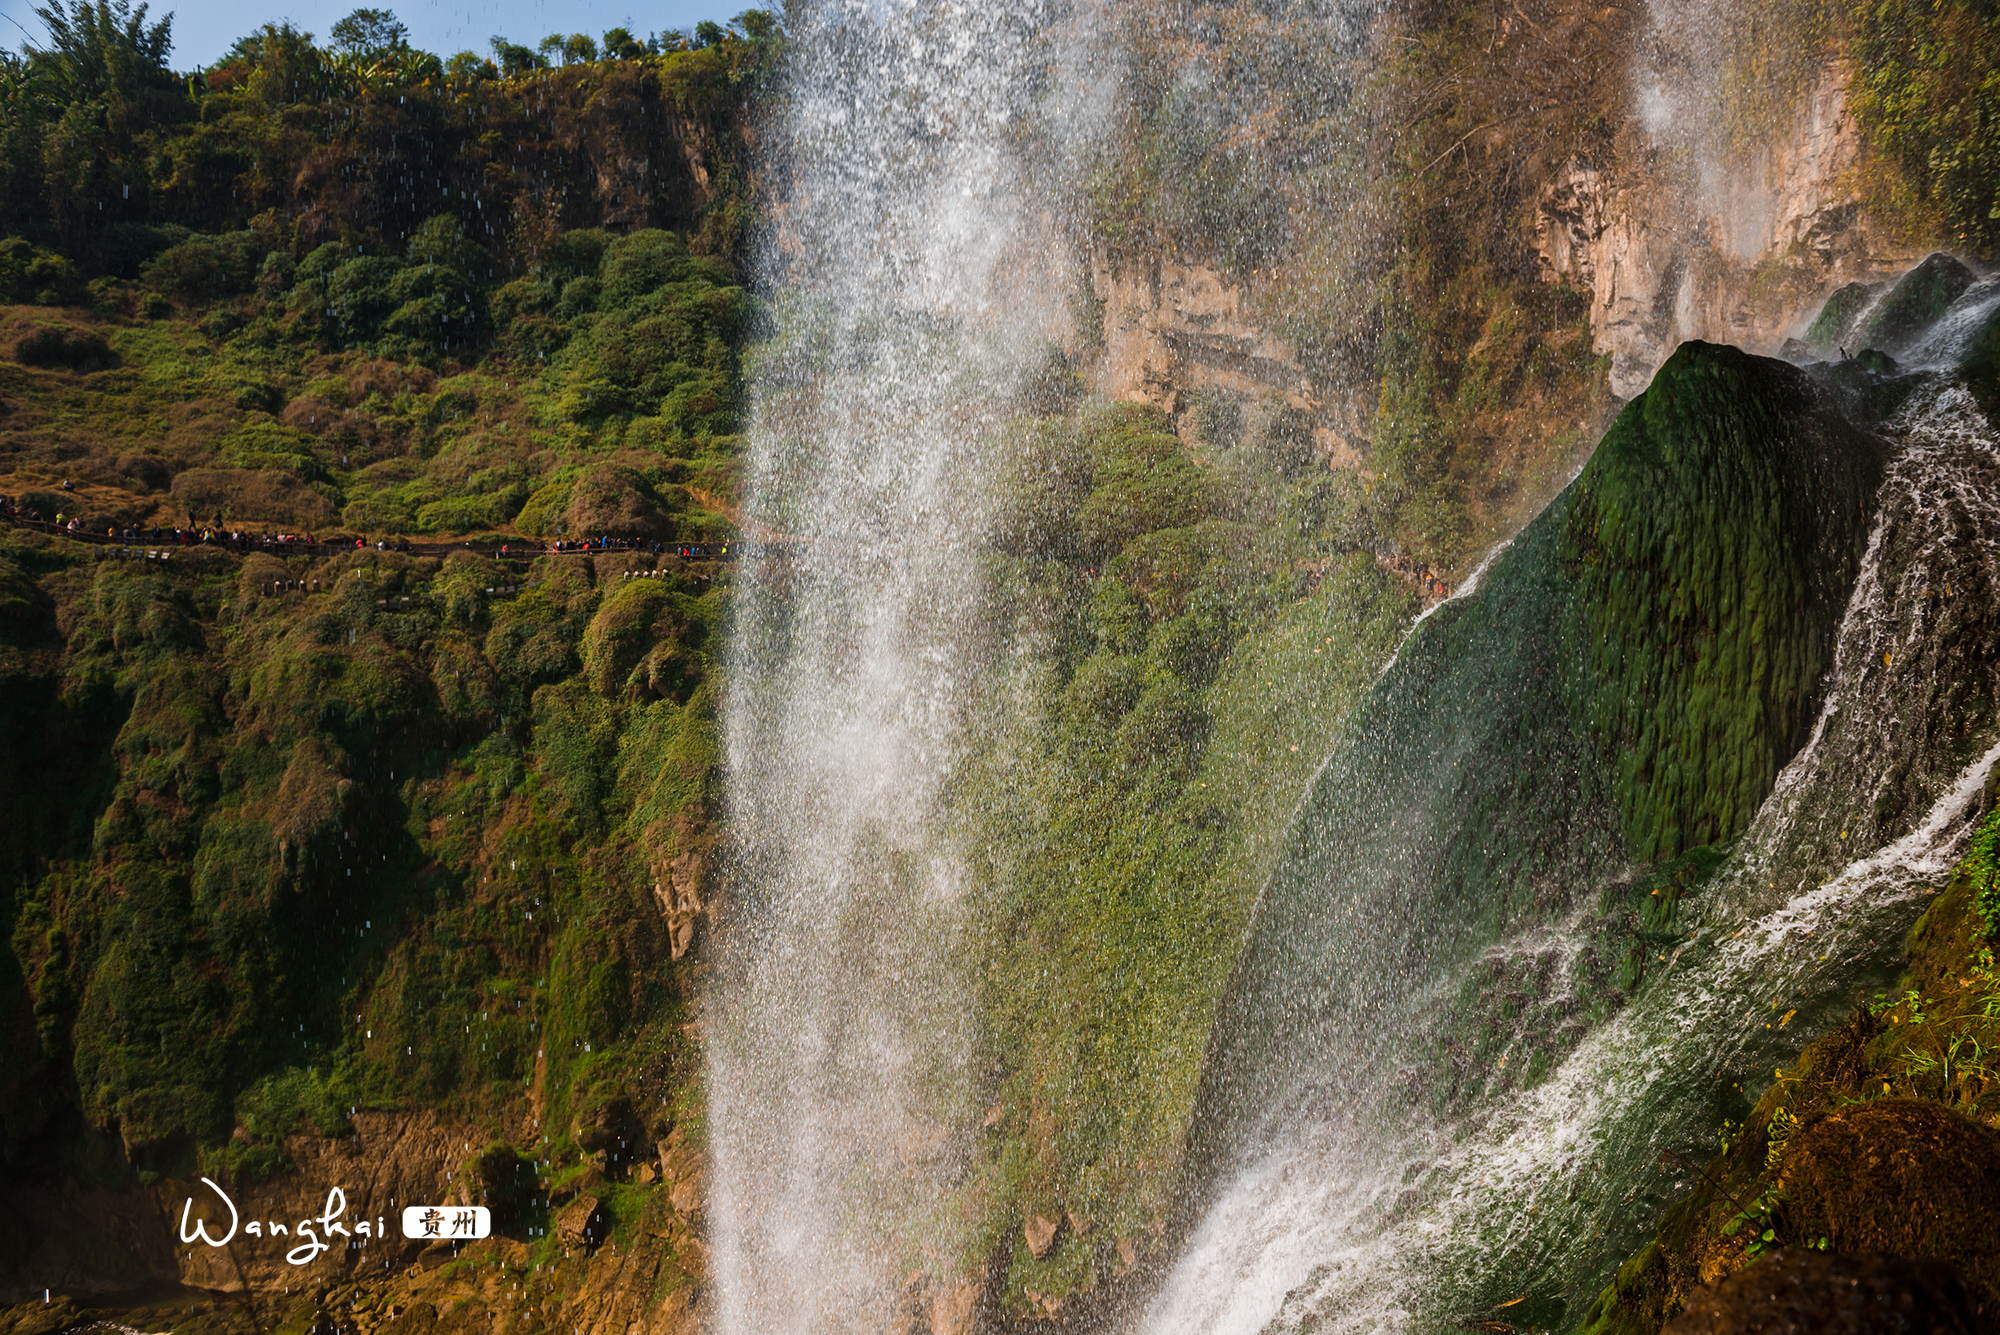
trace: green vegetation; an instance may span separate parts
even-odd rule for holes
[[[698,541],[725,535],[728,526],[689,490],[717,499],[731,493],[742,391],[739,353],[757,318],[734,273],[748,215],[738,129],[782,40],[769,14],[746,13],[732,31],[605,41],[606,55],[513,67],[463,54],[447,62],[411,49],[388,11],[356,10],[323,47],[285,24],[254,32],[213,68],[184,79],[165,69],[167,26],[110,3],[49,7],[50,46],[0,61],[0,141],[0,298],[17,304],[0,324],[1,385],[10,409],[0,427],[0,491],[42,491],[95,530],[166,524],[367,535],[601,536]]]
[[[1870,0],[1851,7],[1852,50],[1857,62],[1853,105],[1862,126],[1883,154],[1902,170],[1902,186],[1919,210],[1935,215],[1950,234],[1980,254],[1989,255],[2000,249],[2000,112],[2000,17],[1988,5],[1960,0]]]
[[[1400,648],[1396,665],[1356,705],[1286,834],[1216,1018],[1183,1166],[1198,1199],[1277,1111],[1331,1106],[1402,1129],[1479,1115],[1509,1093],[1536,1087],[1688,937],[1685,901],[1699,892],[1806,733],[1867,524],[1860,505],[1881,465],[1865,437],[1820,417],[1802,371],[1691,342],[1624,411],[1576,482],[1520,534],[1483,575],[1478,597],[1439,606]]]
[[[1895,994],[1881,995],[1783,1069],[1746,1119],[1721,1127],[1722,1153],[1702,1170],[1700,1186],[1666,1213],[1657,1236],[1625,1264],[1591,1309],[1584,1329],[1595,1335],[1654,1335],[1699,1285],[1740,1269],[1759,1255],[1784,1246],[1944,1260],[1957,1265],[1988,1305],[2000,1298],[2000,1213],[1989,1187],[2000,1166],[2000,1061],[2000,980],[1992,948],[2000,936],[2000,810],[1987,813],[1966,856],[1910,934],[1908,975]]]
[[[1324,16],[1303,11],[1280,17],[1238,6],[1141,7],[1124,17],[1129,122],[1094,162],[1090,221],[1100,249],[1115,265],[1165,253],[1214,266],[1245,287],[1264,324],[1296,344],[1323,397],[1371,410],[1370,451],[1346,505],[1354,545],[1399,550],[1448,573],[1527,519],[1575,467],[1606,407],[1605,363],[1592,354],[1587,295],[1543,282],[1528,210],[1569,159],[1609,158],[1613,124],[1624,115],[1629,54],[1624,17],[1561,4],[1493,3],[1411,9],[1384,18],[1386,42],[1328,42]]]
[[[349,1107],[426,1106],[476,1112],[523,1099],[538,1068],[560,1155],[601,1151],[584,1130],[617,1098],[658,1138],[687,1108],[691,1054],[677,1029],[680,984],[652,890],[659,864],[704,843],[716,760],[712,693],[701,682],[721,596],[683,580],[618,581],[615,565],[546,557],[528,570],[532,591],[504,601],[479,592],[512,577],[469,554],[444,562],[368,552],[309,563],[191,553],[162,570],[35,538],[11,539],[0,558],[8,577],[7,799],[14,1004],[36,1016],[31,1044],[12,1067],[15,1097],[44,1082],[40,1121],[9,1121],[10,1154],[63,1132],[57,1095],[70,1081],[85,1117],[118,1133],[139,1169],[269,1172],[293,1131],[343,1134]],[[273,599],[254,590],[274,573],[307,577],[321,591]],[[384,609],[385,599],[426,587],[437,595],[406,610]]]
[[[329,242],[283,273],[266,258],[261,290],[208,307],[199,320],[131,316],[35,323],[12,344],[18,369],[0,368],[14,407],[0,433],[0,464],[21,492],[66,477],[87,484],[65,507],[96,529],[222,515],[227,527],[332,529],[375,535],[521,534],[703,540],[724,532],[686,490],[728,495],[739,443],[733,433],[742,392],[737,350],[752,331],[752,309],[724,261],[690,254],[677,234],[649,229],[618,236],[583,228],[558,237],[557,262],[502,283],[429,258],[418,264]],[[452,219],[433,219],[412,244],[420,259],[464,241]]]
[[[545,537],[702,541],[731,535],[744,348],[759,326],[735,271],[745,212],[736,128],[780,37],[762,14],[702,38],[607,41],[605,58],[491,64],[413,52],[386,11],[356,11],[323,49],[290,27],[266,28],[192,80],[165,73],[163,29],[114,4],[52,10],[52,49],[3,63],[0,272],[0,493],[172,554],[164,564],[11,528],[0,532],[0,910],[0,1011],[15,1021],[0,1069],[0,1155],[115,1188],[198,1171],[243,1184],[287,1172],[299,1136],[345,1136],[356,1111],[417,1108],[502,1127],[540,1116],[540,1144],[491,1143],[470,1167],[510,1232],[550,1250],[550,1199],[598,1183],[620,1228],[667,1209],[620,1182],[653,1144],[699,1138],[698,1056],[686,1024],[717,802],[716,641],[728,599],[726,571],[702,567],[625,580],[651,560],[538,554]],[[413,556],[355,546],[335,557],[180,546],[166,530],[215,526],[261,533],[534,541],[519,558]]]
[[[1783,764],[1808,735],[1844,602],[1866,540],[1866,506],[1880,475],[1879,445],[1837,417],[1818,411],[1809,382],[1792,368],[1726,348],[1690,342],[1680,348],[1604,437],[1569,502],[1561,560],[1579,588],[1577,653],[1592,666],[1578,708],[1605,761],[1615,767],[1626,838],[1635,856],[1648,862],[1732,838],[1745,827]]]
[[[1329,556],[1332,481],[1267,431],[1191,460],[1160,414],[1120,405],[1022,424],[1013,432],[994,492],[1004,500],[991,576],[1001,626],[1036,653],[997,666],[979,742],[954,785],[961,815],[981,852],[985,1100],[991,1103],[978,1173],[961,1189],[975,1227],[973,1264],[1003,1249],[1008,1309],[1020,1315],[1094,1289],[1129,1263],[1122,1250],[1144,1245],[1170,1205],[1210,1027],[1255,895],[1298,794],[1415,609],[1415,598],[1364,555]],[[1035,1259],[1022,1240],[1021,1221],[1029,1212],[1073,1220],[1045,1258]]]
[[[495,61],[464,52],[447,60],[408,47],[392,14],[361,9],[337,26],[329,48],[286,23],[264,26],[211,68],[184,77],[167,69],[168,20],[148,25],[125,2],[50,2],[48,48],[0,59],[0,233],[61,250],[77,272],[134,280],[149,261],[201,234],[204,255],[176,261],[182,278],[199,277],[211,299],[250,285],[252,250],[291,249],[298,257],[331,240],[381,253],[402,253],[427,219],[447,214],[504,269],[530,270],[562,231],[588,224],[694,229],[702,251],[734,257],[746,218],[736,126],[780,39],[772,16],[754,11],[707,38],[669,33],[638,44],[626,33],[609,55],[567,61],[557,69],[512,43],[497,42]],[[0,259],[0,279],[23,271],[16,262]],[[64,287],[43,272],[34,292]]]

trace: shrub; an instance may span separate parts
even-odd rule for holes
[[[55,305],[71,303],[81,298],[85,287],[74,266],[66,257],[43,249],[21,238],[0,239],[0,300],[9,303]]]
[[[672,505],[662,498],[646,476],[629,467],[607,463],[594,466],[575,481],[564,515],[565,531],[571,535],[607,535],[632,538],[664,538],[673,535]]]
[[[1078,527],[1087,553],[1100,561],[1117,553],[1135,538],[1152,531],[1187,527],[1202,519],[1208,504],[1203,474],[1181,452],[1178,441],[1168,436],[1124,442],[1129,446],[1110,457],[1098,471],[1093,488],[1077,512]]]
[[[475,279],[491,278],[493,268],[491,257],[467,236],[463,224],[456,216],[447,214],[429,217],[412,233],[406,255],[407,261],[415,266],[432,265],[441,266]]]
[[[120,279],[138,279],[145,262],[188,236],[187,229],[174,225],[157,226],[132,222],[121,222],[109,225],[97,238],[92,248],[95,268]]]
[[[209,302],[250,291],[259,272],[259,267],[269,247],[255,231],[241,231],[218,236],[194,235],[165,250],[143,264],[140,275],[149,286],[189,303]]]
[[[1852,7],[1859,74],[1854,81],[1854,107],[1861,125],[1900,167],[1919,199],[1936,207],[1954,233],[1987,254],[2000,247],[2000,39],[2000,18],[1990,6],[1957,0],[1868,0]]]
[[[14,344],[13,359],[25,365],[44,367],[61,367],[80,372],[103,370],[119,365],[119,359],[100,334],[94,331],[65,326],[44,326],[22,337]]]
[[[236,1118],[249,1134],[262,1141],[280,1141],[306,1125],[324,1137],[345,1134],[349,1129],[348,1118],[327,1078],[316,1071],[292,1066],[267,1076],[235,1098]]]

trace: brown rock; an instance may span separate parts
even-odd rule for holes
[[[578,1196],[558,1212],[554,1220],[559,1238],[570,1247],[589,1251],[604,1239],[609,1229],[609,1216],[601,1201],[595,1195],[583,1194]]]
[[[678,918],[670,923],[670,957],[672,961],[678,962],[688,955],[695,942],[696,920],[692,914]]]
[[[688,1175],[677,1179],[669,1192],[669,1202],[676,1212],[682,1214],[693,1214],[701,1210],[705,1197],[705,1173],[698,1170]]]
[[[1831,1252],[1911,1257],[1951,1262],[1993,1302],[2000,1297],[2000,1161],[2000,1134],[1936,1103],[1904,1099],[1884,1099],[1808,1117],[1793,1135],[1781,1167],[1787,1219],[1799,1242],[1828,1237]]]
[[[985,1286],[980,1281],[971,1281],[946,1289],[935,1296],[929,1311],[928,1329],[930,1335],[971,1335],[976,1328],[979,1302]]]
[[[1790,1247],[1758,1261],[1712,1287],[1695,1291],[1680,1315],[1666,1325],[1661,1335],[1979,1335],[1986,1330],[1971,1289],[1953,1267],[1941,1263],[1871,1255],[1831,1255]]]
[[[27,1303],[0,1311],[0,1330],[10,1335],[50,1335],[75,1323],[82,1314],[70,1298],[58,1296],[50,1303]]]
[[[1062,1222],[1062,1215],[1050,1217],[1030,1213],[1024,1222],[1024,1238],[1033,1257],[1038,1260],[1045,1258],[1051,1249]]]

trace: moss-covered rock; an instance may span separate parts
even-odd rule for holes
[[[1961,371],[1976,400],[1990,419],[2000,415],[2000,312],[1996,312],[1973,339],[1961,366]]]
[[[1790,1135],[1783,1159],[1784,1219],[1796,1240],[1844,1253],[1873,1253],[1950,1261],[1982,1288],[1988,1309],[2000,1311],[2000,1146],[2000,1133],[1950,1108],[1922,1099],[1885,1098],[1850,1107],[1833,1107],[1801,1122]]]
[[[1795,368],[1711,344],[1685,343],[1609,431],[1572,492],[1559,559],[1576,586],[1579,646],[1590,668],[1579,682],[1578,708],[1602,755],[1614,768],[1626,838],[1635,856],[1650,861],[1731,838],[1741,830],[1811,726],[1838,624],[1865,540],[1868,505],[1881,474],[1885,448],[1824,407],[1811,381]]]
[[[1986,1328],[1978,1295],[1950,1265],[1875,1255],[1827,1255],[1788,1250],[1692,1296],[1687,1308],[1666,1327],[1667,1335],[1740,1335],[1744,1332],[1812,1331],[1819,1335],[1975,1335]]]
[[[1941,252],[1932,254],[1897,281],[1855,333],[1859,348],[1874,348],[1897,352],[1937,321],[1976,279],[1971,270],[1953,256]]]
[[[1852,334],[1854,325],[1875,295],[1881,291],[1882,283],[1851,282],[1835,290],[1826,300],[1808,328],[1803,341],[1812,352],[1822,357],[1840,352]]]

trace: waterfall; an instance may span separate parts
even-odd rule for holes
[[[1809,733],[1669,933],[1634,946],[1630,999],[1619,1003],[1604,984],[1604,906],[1632,890],[1620,856],[1579,848],[1602,837],[1604,794],[1533,709],[1536,673],[1577,671],[1512,641],[1535,637],[1533,549],[1548,538],[1541,520],[1515,541],[1478,590],[1416,630],[1376,694],[1391,699],[1438,657],[1485,653],[1499,665],[1486,675],[1430,678],[1479,686],[1483,698],[1430,698],[1431,729],[1413,733],[1386,704],[1375,711],[1384,769],[1368,770],[1370,738],[1358,738],[1323,771],[1236,985],[1237,1023],[1218,1037],[1205,1115],[1225,1128],[1207,1151],[1216,1166],[1204,1212],[1150,1306],[1143,1329],[1163,1333],[1437,1328],[1513,1302],[1505,1317],[1519,1327],[1575,1328],[1595,1294],[1714,1151],[1707,1132],[1749,1106],[1777,1066],[1891,977],[1903,935],[1959,856],[2000,757],[1988,704],[2000,688],[1990,652],[2000,594],[2000,436],[1950,374],[1878,378],[1849,366],[1817,368],[1821,400],[1900,405],[1874,428],[1891,448]],[[1506,831],[1477,824],[1496,799],[1520,775],[1488,769],[1496,727],[1514,767],[1570,765],[1567,804],[1544,804],[1537,836],[1569,850],[1540,856],[1531,897],[1496,915],[1452,898],[1448,876],[1417,886],[1351,864],[1446,867],[1437,839],[1504,840]],[[1957,347],[1993,300],[1976,286],[1939,323],[1926,348]],[[1417,818],[1423,799],[1472,808],[1458,824]],[[1515,726],[1483,717],[1505,694]],[[1321,845],[1330,831],[1354,842],[1344,856]]]
[[[1629,452],[1620,502],[1601,455],[1538,519],[1412,627],[1303,802],[1217,1020],[1186,1153],[1194,1223],[1138,1320],[1160,1333],[1437,1327],[1505,1302],[1520,1326],[1570,1327],[1706,1156],[1706,1129],[1747,1107],[1770,1070],[1890,970],[1897,942],[1956,853],[2000,751],[1964,703],[1998,696],[1990,609],[2000,605],[2000,455],[1992,428],[1949,368],[1991,317],[1996,291],[1978,284],[1908,349],[1914,376],[1876,362],[1802,371],[1695,344],[1675,357],[1676,389],[1620,420],[1726,421],[1711,474]],[[1090,132],[1063,114],[1064,83],[1090,82],[1074,15],[968,4],[811,4],[788,14],[791,51],[763,149],[778,202],[761,262],[775,329],[756,354],[745,529],[752,542],[737,594],[725,715],[734,851],[706,1027],[715,1325],[724,1334],[884,1330],[939,1309],[926,1284],[974,1276],[995,1253],[957,1189],[980,1173],[977,852],[962,843],[978,796],[954,788],[982,717],[980,695],[1018,655],[991,587],[991,435],[1063,337],[1076,276],[1061,212],[1075,185],[1036,154]],[[1682,710],[1671,693],[1713,689],[1659,630],[1665,589],[1645,562],[1677,545],[1705,568],[1707,633],[1757,672]],[[1615,569],[1599,558],[1650,529],[1660,547]],[[1669,501],[1704,527],[1659,532]]]
[[[1020,186],[1009,138],[1039,90],[1038,53],[1049,19],[1035,7],[822,3],[788,10],[790,54],[764,156],[781,201],[762,262],[778,326],[754,372],[747,531],[758,540],[739,592],[725,725],[736,856],[708,1037],[717,1329],[737,1335],[882,1329],[913,1264],[949,1271],[956,1239],[944,1205],[967,1129],[966,1065],[973,1015],[957,945],[966,928],[963,860],[940,807],[973,681],[988,655],[980,567],[981,434],[1063,325],[1061,250]]]

